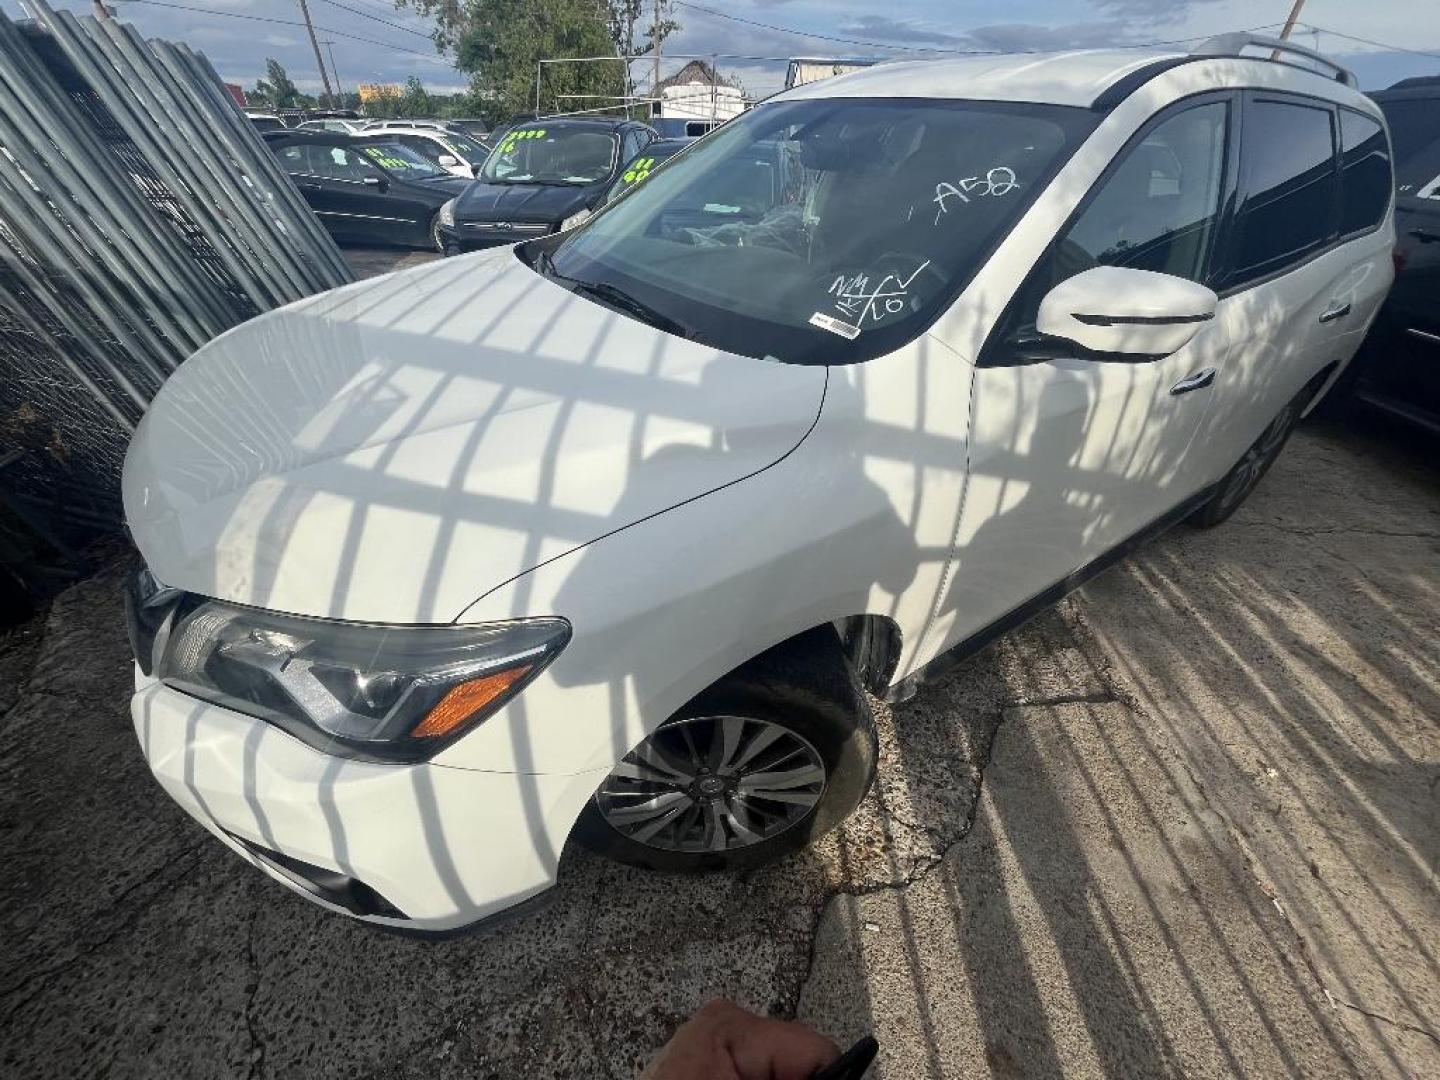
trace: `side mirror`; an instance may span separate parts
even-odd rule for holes
[[[444,168],[449,168],[460,164],[459,160],[451,154],[440,154],[437,159],[437,164]]]
[[[1215,292],[1204,286],[1172,275],[1122,267],[1097,266],[1065,280],[1048,292],[1039,305],[1035,329],[1045,335],[1073,343],[1098,359],[1141,361],[1172,354],[1188,343],[1213,316],[1218,302]]]

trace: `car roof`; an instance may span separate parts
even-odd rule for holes
[[[1291,62],[1274,61],[1261,57],[1167,50],[1116,49],[1037,54],[974,56],[881,63],[858,71],[802,85],[777,95],[771,101],[834,97],[922,97],[939,99],[1008,101],[1099,108],[1116,103],[1114,89],[1133,89],[1155,75],[1182,64],[1232,65],[1237,75],[1235,86],[1245,85],[1241,70],[1263,64],[1264,86],[1271,89],[1292,88],[1313,94],[1326,87],[1333,87],[1335,100],[1364,99],[1348,85]]]
[[[666,138],[653,141],[643,150],[644,155],[665,156],[674,155],[697,140],[690,138]]]
[[[542,124],[549,126],[568,126],[602,128],[613,131],[626,126],[644,126],[627,118],[610,117],[552,116],[533,119],[521,119],[513,121],[511,126],[517,128]]]
[[[322,145],[343,146],[351,146],[363,141],[371,141],[368,134],[363,136],[359,133],[336,132],[327,130],[294,128],[283,131],[263,133],[262,137],[269,143],[279,143],[293,141],[303,141]]]
[[[1408,80],[1404,80],[1389,88],[1370,92],[1368,96],[1377,102],[1382,103],[1411,100],[1440,100],[1440,79],[1432,83]]]
[[[386,137],[402,134],[410,134],[438,138],[448,135],[463,134],[433,127],[415,127],[390,126],[386,127],[367,127],[355,133],[365,138]]]

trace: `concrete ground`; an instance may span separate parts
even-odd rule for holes
[[[871,1029],[881,1040],[880,1077],[1187,1074],[1440,1075],[1440,897],[1437,888],[1440,683],[1440,476],[1424,448],[1398,449],[1379,436],[1321,428],[1302,431],[1248,505],[1220,530],[1176,531],[901,707],[881,712],[881,777],[858,814],[813,850],[751,875],[678,878],[642,873],[572,850],[549,906],[527,919],[438,945],[381,935],[310,907],[216,844],[164,797],[141,763],[125,709],[129,672],[115,572],[73,587],[37,622],[0,643],[0,856],[5,867],[0,1072],[23,1077],[630,1077],[684,1016],[717,993],[778,1016],[798,1015],[843,1041]]]
[[[746,876],[675,877],[644,873],[568,849],[548,906],[524,919],[439,944],[385,936],[310,906],[219,846],[164,796],[142,763],[126,711],[130,672],[115,569],[68,590],[40,620],[0,636],[0,1076],[408,1078],[632,1076],[684,1017],[717,993],[762,1012],[805,1019],[842,1042],[873,1030],[883,1046],[875,1076],[1440,1075],[1440,475],[1434,445],[1368,426],[1303,429],[1245,508],[1216,531],[1176,530],[903,705],[879,711],[882,755],[878,782],[857,814],[813,849]]]

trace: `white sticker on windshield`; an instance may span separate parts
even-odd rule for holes
[[[809,323],[843,337],[851,341],[861,334],[860,328],[820,312],[816,312],[809,318]]]

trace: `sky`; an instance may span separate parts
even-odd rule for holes
[[[678,54],[730,54],[775,60],[719,60],[720,71],[738,76],[750,93],[760,96],[780,88],[788,56],[917,56],[928,50],[1050,50],[1175,41],[1270,24],[1278,32],[1292,0],[902,0],[701,0],[677,3],[675,14],[683,29],[666,41],[663,75],[683,64]],[[266,57],[277,57],[303,91],[320,90],[319,71],[299,14],[299,0],[110,0],[111,7],[148,37],[183,40],[207,54],[224,77],[249,89],[263,75]],[[1356,71],[1363,89],[1376,89],[1413,75],[1440,75],[1440,0],[1306,0],[1295,40],[1336,57]],[[352,91],[358,82],[401,82],[415,74],[434,92],[452,92],[465,87],[450,58],[436,54],[426,21],[386,0],[307,0],[321,40],[328,42],[342,87]],[[50,0],[52,6],[88,13],[91,0]],[[13,18],[23,17],[24,0],[0,0],[0,9]]]

